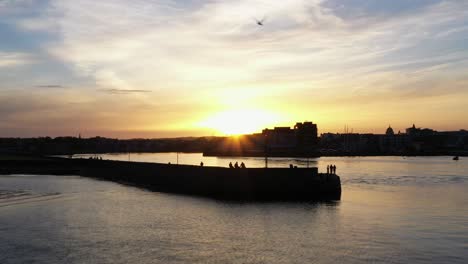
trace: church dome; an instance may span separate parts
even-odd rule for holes
[[[389,136],[393,136],[394,134],[394,132],[392,128],[390,127],[392,126],[389,126],[386,131],[386,135]]]

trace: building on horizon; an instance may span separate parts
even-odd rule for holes
[[[413,126],[409,128],[406,129],[406,134],[410,136],[426,136],[435,135],[438,133],[435,130],[427,128],[417,128],[414,123]]]
[[[322,133],[319,142],[319,147],[321,154],[327,155],[331,155],[335,154],[340,155],[463,155],[468,154],[468,130],[439,132],[429,128],[417,128],[414,124],[405,130],[406,133],[395,133],[392,127],[389,125],[383,134],[333,133]]]
[[[317,131],[317,125],[312,122],[297,122],[293,128],[289,127],[276,127],[273,129],[265,129],[262,131],[262,135],[265,139],[265,143],[267,147],[269,152],[276,153],[274,152],[291,153],[309,153],[316,150],[318,140]]]
[[[262,156],[266,155],[277,156],[316,156],[318,143],[317,124],[307,122],[297,122],[292,128],[287,126],[283,127],[265,128],[260,133],[256,133],[233,138],[228,137],[219,142],[216,146],[212,146],[204,152],[204,155],[209,155],[214,156],[218,155],[225,156]]]
[[[209,137],[165,139],[133,139],[123,140],[99,137],[87,138],[74,137],[10,138],[0,138],[0,152],[9,153],[28,153],[64,155],[84,153],[150,152],[202,152],[207,155],[222,156],[262,156],[266,154],[272,156],[297,156],[308,157],[319,155],[413,155],[468,155],[468,130],[448,131],[438,131],[428,128],[418,128],[414,125],[406,129],[405,133],[395,132],[392,126],[382,127],[382,134],[360,133],[324,133],[317,137],[317,125],[311,122],[298,123],[291,127],[276,127],[272,129],[265,129],[259,133],[234,137]]]

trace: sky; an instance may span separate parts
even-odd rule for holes
[[[264,0],[99,0],[0,0],[0,137],[63,136],[101,136],[123,138],[146,138],[220,135],[258,132],[265,127],[292,126],[297,122],[312,121],[318,124],[319,132],[343,132],[345,125],[354,132],[384,133],[389,124],[397,131],[411,126],[428,127],[441,131],[468,129],[468,0]],[[264,19],[264,26],[256,25],[256,19]]]

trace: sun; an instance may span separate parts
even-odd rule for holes
[[[215,130],[225,135],[236,135],[258,133],[267,126],[277,121],[274,114],[265,111],[259,110],[230,110],[215,114],[215,115],[202,122],[202,126]]]

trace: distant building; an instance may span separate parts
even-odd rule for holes
[[[406,129],[406,134],[410,136],[426,136],[433,135],[438,134],[436,133],[438,132],[428,128],[421,129],[423,128],[416,128],[415,124],[413,124],[413,126],[409,128]]]
[[[394,131],[390,125],[389,126],[387,129],[385,134],[388,136],[392,136],[395,135]]]
[[[390,125],[386,130],[385,134],[383,135],[376,135],[377,138],[378,136],[379,142],[379,151],[380,153],[391,154],[399,154],[403,153],[406,149],[408,138],[406,134],[401,134],[399,131],[398,134],[395,134],[393,129]]]
[[[276,127],[273,129],[263,129],[262,134],[265,138],[267,146],[270,150],[279,151],[290,151],[295,148],[297,144],[297,140],[295,131],[289,127]]]
[[[316,149],[318,140],[317,133],[317,125],[312,122],[302,122],[304,123],[297,122],[292,130],[290,127],[276,127],[273,129],[263,129],[262,134],[265,138],[268,149],[273,152],[308,152],[312,151]]]
[[[317,132],[317,125],[311,122],[306,122],[302,123],[297,123],[294,127],[295,132],[296,136],[296,145],[304,150],[308,150],[315,149],[317,146],[318,141]]]

